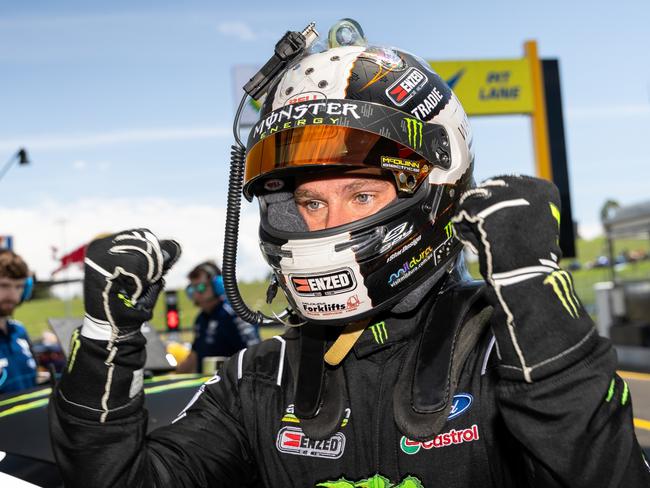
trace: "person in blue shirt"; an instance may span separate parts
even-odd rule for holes
[[[24,327],[21,323],[11,318],[15,310],[21,302],[28,298],[31,291],[32,279],[29,274],[28,267],[21,257],[9,250],[0,250],[0,394],[11,393],[36,386],[37,366],[31,350],[31,343]]]
[[[195,336],[191,353],[177,368],[177,372],[189,373],[194,372],[203,373],[203,359],[207,357],[229,357],[243,349],[260,342],[258,327],[243,321],[237,316],[226,299],[220,268],[213,261],[206,261],[196,266],[188,275],[190,283],[186,289],[188,296],[201,311],[195,320],[194,325]]]

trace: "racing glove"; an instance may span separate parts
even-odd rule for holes
[[[560,202],[558,189],[550,182],[527,176],[501,176],[486,181],[461,195],[458,212],[452,219],[456,235],[463,243],[479,255],[480,272],[489,286],[488,298],[495,307],[493,326],[500,361],[501,377],[530,382],[550,375],[581,359],[596,345],[597,336],[593,322],[585,311],[575,293],[571,276],[558,265],[561,255],[559,243]]]
[[[128,415],[142,405],[143,368],[146,357],[144,346],[146,341],[140,327],[151,318],[157,298],[164,285],[164,275],[180,256],[180,244],[170,240],[159,241],[148,229],[135,229],[100,238],[90,243],[86,251],[84,285],[84,298],[85,314],[83,326],[73,334],[68,362],[58,389],[60,406],[83,418],[104,421]]]

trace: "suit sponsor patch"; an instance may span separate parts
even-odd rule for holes
[[[454,429],[436,436],[432,439],[427,441],[416,441],[408,439],[406,436],[402,436],[400,442],[400,448],[405,454],[412,455],[416,454],[422,449],[428,450],[441,448],[479,440],[479,434],[478,425],[474,424],[470,428],[458,430]]]
[[[453,396],[452,406],[448,418],[448,420],[454,419],[462,414],[467,411],[470,407],[473,401],[472,395],[465,393],[460,393]]]
[[[281,452],[296,455],[334,459],[340,458],[344,453],[346,439],[344,434],[340,432],[336,433],[328,439],[322,440],[313,440],[306,436],[300,428],[292,427],[283,427],[278,433],[276,441],[276,448]]]

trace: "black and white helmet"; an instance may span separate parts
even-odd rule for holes
[[[258,196],[261,211],[260,238],[262,251],[296,312],[310,322],[337,325],[365,318],[392,306],[429,277],[441,277],[450,270],[462,246],[453,236],[450,220],[460,196],[472,183],[473,158],[471,129],[462,106],[449,87],[424,60],[398,49],[374,46],[354,45],[332,48],[305,56],[292,66],[275,82],[262,106],[260,119],[250,132],[247,146],[244,193],[249,200]],[[332,170],[355,173],[374,172],[394,177],[398,199],[371,216],[341,226],[309,232],[293,200],[293,183],[296,175]]]

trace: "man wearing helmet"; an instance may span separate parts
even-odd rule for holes
[[[498,177],[472,189],[472,135],[461,105],[446,84],[420,59],[397,49],[370,47],[359,41],[336,47],[341,32],[330,33],[330,49],[298,58],[273,79],[259,122],[250,132],[242,193],[260,201],[260,245],[301,326],[237,354],[200,391],[172,424],[145,435],[141,373],[144,351],[139,326],[150,314],[164,274],[181,252],[175,242],[159,240],[146,230],[129,231],[93,242],[87,251],[85,289],[87,313],[76,355],[55,392],[50,412],[55,452],[68,486],[238,486],[399,487],[644,486],[650,475],[634,433],[628,388],[615,372],[615,358],[608,342],[600,338],[573,291],[571,277],[559,267],[557,190],[549,183],[529,177]],[[477,252],[485,283],[468,281],[462,263],[460,239]]]

